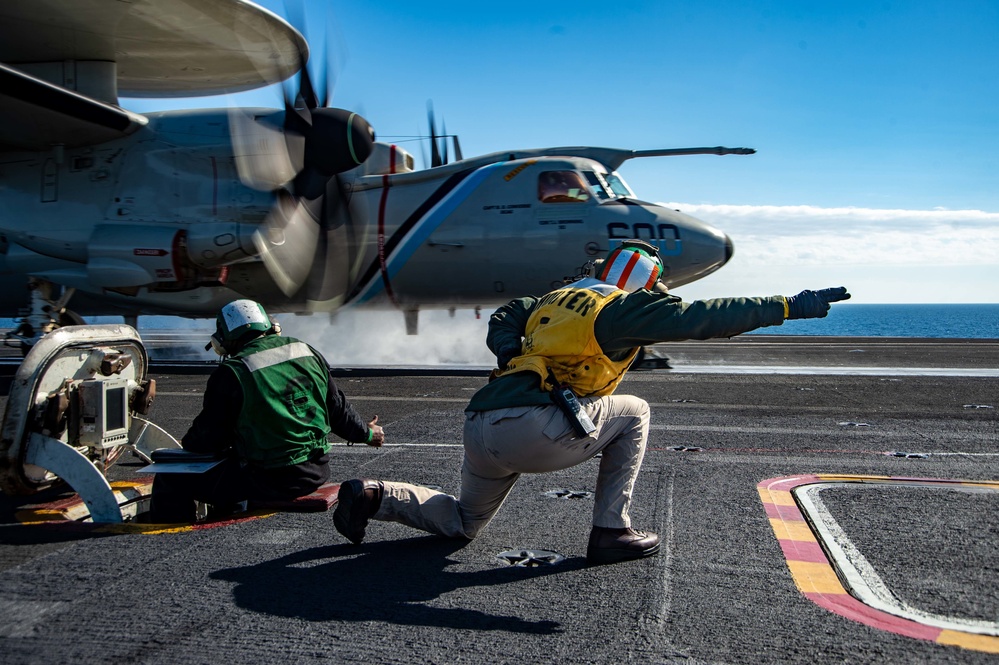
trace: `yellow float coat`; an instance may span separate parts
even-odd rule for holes
[[[521,355],[511,360],[498,376],[524,371],[531,371],[537,373],[544,389],[549,390],[553,387],[549,378],[549,368],[560,383],[568,384],[579,397],[608,395],[613,393],[639,350],[637,346],[624,360],[615,361],[605,355],[595,337],[594,326],[597,316],[605,306],[627,292],[605,284],[593,284],[585,287],[569,286],[551,292],[542,297],[527,322]]]

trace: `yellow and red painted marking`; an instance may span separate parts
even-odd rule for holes
[[[987,487],[993,489],[999,488],[999,483],[933,479],[814,474],[810,475],[766,479],[756,486],[795,583],[800,592],[819,606],[850,619],[878,629],[928,641],[991,653],[999,653],[999,638],[927,625],[872,608],[851,596],[841,583],[832,563],[826,555],[792,495],[794,489],[809,484],[854,482],[863,483],[917,483],[926,485]]]
[[[18,521],[25,524],[66,527],[102,534],[129,533],[155,534],[188,532],[220,527],[263,518],[276,514],[279,510],[259,510],[242,513],[237,518],[223,519],[191,524],[153,524],[129,522],[121,523],[96,523],[79,521],[89,516],[89,510],[77,494],[71,496],[19,510],[15,516]],[[120,505],[151,495],[152,479],[148,477],[110,483]]]

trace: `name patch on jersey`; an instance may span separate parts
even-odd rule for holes
[[[570,289],[554,291],[541,297],[538,304],[539,306],[552,305],[558,306],[574,312],[581,316],[586,316],[591,309],[596,306],[597,302],[596,298],[589,294],[584,290]]]

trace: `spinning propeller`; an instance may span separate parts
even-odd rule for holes
[[[428,123],[430,131],[431,155],[431,168],[448,164],[448,144],[447,139],[451,138],[453,143],[456,161],[461,161],[463,157],[457,135],[448,135],[442,120],[441,133],[437,133],[432,103],[428,102]]]
[[[358,114],[330,106],[332,86],[328,57],[322,59],[315,67],[328,73],[318,72],[319,89],[314,84],[308,67],[309,57],[308,48],[303,38],[298,75],[284,84],[284,122],[279,126],[249,117],[239,109],[230,110],[230,128],[237,168],[244,184],[265,191],[274,191],[277,196],[275,205],[253,237],[255,247],[275,282],[285,295],[291,297],[304,288],[306,300],[316,309],[332,309],[340,304],[348,287],[350,260],[349,216],[341,199],[337,175],[361,165],[372,153],[375,137],[370,124]],[[295,26],[304,25],[299,4]]]

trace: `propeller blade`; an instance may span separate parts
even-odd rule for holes
[[[455,158],[456,161],[462,161],[463,159],[462,151],[461,150],[458,135],[452,136],[454,148]]]
[[[232,32],[245,53],[258,53],[270,51],[272,60],[281,59],[288,63],[288,58],[281,58],[291,47],[298,51],[297,66],[294,70],[286,68],[278,75],[283,78],[275,79],[274,67],[264,64],[264,60],[251,59],[251,63],[259,73],[262,80],[277,80],[286,81],[295,75],[303,62],[308,59],[308,44],[304,35],[293,25],[295,32],[290,35],[282,28],[273,28],[269,22],[265,29],[258,23],[248,23],[245,15],[233,17],[243,27]],[[306,54],[304,59],[300,56],[303,52]]]
[[[316,256],[317,241],[320,229],[319,222],[322,204],[321,199],[310,201],[305,199],[294,200],[283,192],[261,228],[253,233],[253,242],[258,253],[275,282],[284,294],[289,297],[295,294],[306,280]]]
[[[285,134],[279,128],[267,125],[255,119],[238,108],[229,108],[229,128],[235,162],[240,179],[246,186],[262,191],[273,191],[293,179],[301,166],[296,167],[291,158]]]
[[[284,124],[286,131],[306,135],[310,131],[312,120],[310,111],[305,99],[307,93],[303,93],[302,87],[303,81],[308,81],[308,75],[306,65],[308,58],[308,49],[300,52],[300,67],[296,77],[286,80],[282,85],[283,99],[285,109]]]
[[[432,103],[428,101],[428,121],[430,132],[431,154],[431,167],[437,167],[442,165],[442,161],[438,145]]]
[[[256,250],[277,285],[286,296],[304,295],[308,305],[331,310],[343,303],[348,286],[352,255],[350,216],[346,206],[340,204],[340,190],[337,175],[361,165],[373,152],[375,135],[369,123],[357,113],[329,107],[334,81],[329,53],[331,40],[327,34],[321,61],[310,63],[308,44],[304,38],[299,53],[299,72],[283,86],[285,112],[281,132],[275,125],[271,134],[240,119],[232,120],[234,153],[244,182],[262,189],[278,190],[275,205],[253,237]],[[302,34],[307,35],[303,0],[288,0],[285,6],[290,22]]]
[[[428,160],[426,142],[422,140],[423,136],[422,132],[422,128],[418,127],[415,135],[420,138],[419,145],[421,156],[421,163],[425,166],[431,163]]]
[[[304,146],[302,135],[310,125],[296,116],[299,122],[291,123],[286,118],[284,130],[269,118],[254,116],[237,107],[231,106],[229,110],[229,130],[235,162],[240,179],[246,186],[263,191],[272,191],[281,187],[293,179],[303,166],[301,157]],[[269,47],[278,53],[282,47],[277,35],[248,29],[236,32],[241,44],[246,51],[257,51]],[[295,32],[294,37],[298,55],[298,66],[282,84],[286,104],[290,94],[288,87],[307,60],[309,48],[305,37],[299,32]]]
[[[300,53],[301,64],[300,68],[297,94],[295,98],[296,102],[300,99],[306,109],[311,110],[319,107],[322,94],[318,94],[313,84],[311,75],[307,65],[310,59],[308,52]],[[298,0],[286,0],[285,7],[291,24],[309,41],[306,25],[304,5]]]
[[[324,258],[314,264],[322,267],[312,272],[309,276],[306,289],[308,294],[305,307],[310,311],[332,311],[343,305],[349,285],[347,269],[350,261],[347,245],[346,229],[342,226],[320,233],[316,254],[322,253]]]
[[[445,166],[449,162],[448,157],[448,148],[446,124],[442,118],[442,134],[441,138],[443,151],[442,162]]]
[[[323,223],[320,230],[317,245],[316,260],[313,264],[306,285],[306,305],[309,311],[332,311],[343,305],[350,283],[350,277],[352,246],[349,211],[341,203],[339,196],[339,182],[335,176],[330,181],[324,200],[325,204],[322,213]]]
[[[374,131],[363,117],[345,110],[317,108],[311,111],[312,124],[304,138],[304,145],[301,151],[303,167],[293,179],[291,196],[282,193],[262,230],[254,234],[254,243],[268,270],[281,290],[288,296],[295,294],[309,278],[311,283],[305,294],[311,300],[328,303],[342,298],[346,290],[346,273],[349,263],[348,245],[338,226],[328,226],[335,212],[340,212],[339,201],[340,194],[336,174],[355,168],[369,157],[374,147]],[[314,267],[321,272],[318,277],[312,276]]]
[[[332,19],[332,16],[327,8],[327,24],[323,46],[323,54],[322,65],[323,71],[321,77],[317,76],[322,82],[323,89],[320,97],[323,108],[327,108],[331,106],[334,93],[337,75],[340,66],[334,58],[331,52],[333,39],[332,36],[335,30],[335,25]]]
[[[314,90],[315,105],[305,104],[310,108],[330,108],[334,94],[337,76],[346,58],[345,40],[334,18],[332,11],[328,3],[323,5],[325,20],[325,29],[322,35],[322,58],[309,63],[311,67],[309,83]],[[286,10],[289,22],[308,39],[308,21],[305,19],[304,0],[286,0]],[[314,40],[309,39],[309,43],[315,44]]]
[[[298,96],[304,104],[306,109],[313,110],[319,107],[319,99],[313,86],[310,73],[306,61],[299,72],[299,91]]]

